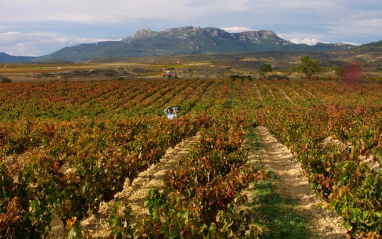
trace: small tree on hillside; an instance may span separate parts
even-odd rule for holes
[[[310,80],[312,75],[320,72],[322,69],[320,65],[317,61],[306,55],[306,56],[301,57],[301,63],[300,68],[299,66],[301,72],[305,73],[306,76],[308,80]]]
[[[265,78],[266,74],[273,71],[273,69],[271,65],[269,64],[263,64],[258,71],[259,74]]]

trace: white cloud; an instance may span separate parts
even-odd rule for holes
[[[194,18],[202,15],[205,16],[213,14],[217,12],[227,12],[248,11],[247,4],[249,0],[237,0],[233,2],[230,0],[138,0],[112,0],[114,1],[106,0],[53,0],[12,0],[1,4],[0,13],[0,20],[16,22],[25,21],[62,21],[86,23],[103,23],[140,21],[138,19],[172,19],[176,21],[177,18]],[[18,9],[14,12],[10,9]]]
[[[288,41],[290,41],[296,44],[300,44],[315,45],[320,42],[321,42],[320,40],[316,39],[303,39],[297,38],[293,38]]]
[[[236,33],[250,31],[256,31],[252,29],[247,27],[227,27],[225,28],[221,28],[224,30],[231,33]]]
[[[351,12],[338,14],[335,16],[331,16],[327,22],[327,27],[331,34],[342,34],[346,36],[359,35],[359,36],[364,34],[373,35],[380,35],[380,29],[382,29],[382,11],[367,11],[369,12],[361,11],[355,11]]]
[[[39,56],[52,53],[65,47],[75,45],[81,43],[92,43],[100,41],[105,41],[105,39],[100,39],[85,37],[71,36],[63,35],[56,33],[33,33],[11,32],[4,33],[0,33],[0,52],[5,52],[8,54],[18,56]]]
[[[362,44],[351,42],[343,42],[341,43],[348,44],[356,46],[358,46]]]
[[[288,40],[296,44],[301,44],[314,45],[320,42],[324,42],[323,41],[319,39],[325,39],[325,35],[321,34],[316,34],[301,32],[289,32],[287,33],[277,33],[278,36],[286,40]]]
[[[361,11],[363,12],[359,12],[356,16],[357,19],[370,20],[374,19],[378,19],[381,20],[382,18],[382,11],[373,11],[367,12]]]

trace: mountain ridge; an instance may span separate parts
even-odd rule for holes
[[[351,48],[354,46],[345,44],[341,45],[320,43],[316,46],[309,46],[305,44],[296,44],[281,38],[272,31],[261,30],[259,31],[250,31],[238,33],[230,33],[221,29],[210,27],[204,28],[187,26],[189,27],[173,28],[158,32],[148,29],[138,30],[133,36],[127,37],[119,41],[109,41],[76,45],[71,47],[66,47],[51,54],[36,58],[36,61],[57,60],[83,61],[91,59],[104,58],[134,57],[145,56],[184,55],[188,55],[245,52],[270,51],[278,50],[276,51],[336,51]]]
[[[36,57],[20,56],[13,56],[8,54],[4,52],[0,52],[0,63],[13,62],[21,62],[19,63],[29,62],[35,59],[36,59]]]

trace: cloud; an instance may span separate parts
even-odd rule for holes
[[[325,42],[321,39],[325,39],[325,35],[323,34],[310,33],[300,32],[289,32],[285,33],[277,33],[278,36],[286,40],[288,40],[296,44],[301,44],[314,45],[320,42]]]
[[[331,34],[342,34],[346,36],[359,35],[365,34],[372,35],[377,35],[380,31],[377,29],[382,29],[382,11],[367,11],[369,12],[361,11],[354,11],[352,12],[344,12],[336,14],[336,16],[330,15],[327,23],[327,27]]]
[[[341,43],[348,44],[356,46],[358,46],[362,44],[351,42],[343,42]]]
[[[65,47],[75,45],[81,43],[92,43],[100,41],[104,41],[107,39],[99,39],[87,37],[82,37],[66,35],[62,35],[57,33],[45,33],[43,32],[37,33],[9,32],[4,33],[0,33],[0,51],[11,55],[20,56],[39,56],[49,54]]]
[[[320,42],[321,42],[320,40],[316,39],[303,39],[297,38],[293,38],[288,41],[290,41],[296,44],[300,44],[315,45]]]
[[[225,28],[221,28],[224,30],[231,33],[236,33],[250,31],[256,31],[252,29],[247,27],[227,27]]]
[[[237,0],[233,2],[230,0],[139,0],[131,0],[127,1],[123,0],[80,0],[53,0],[14,0],[3,3],[0,12],[0,20],[4,20],[17,22],[26,21],[55,21],[60,20],[64,21],[84,23],[127,22],[134,22],[140,19],[169,19],[176,20],[173,18],[194,18],[200,16],[207,16],[221,11],[226,12],[247,11],[247,0]],[[17,11],[9,11],[9,9],[17,9]]]

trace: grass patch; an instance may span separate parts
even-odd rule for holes
[[[268,171],[267,176],[268,180],[259,181],[255,183],[253,195],[253,205],[252,214],[255,215],[252,219],[255,226],[260,232],[257,238],[272,239],[304,239],[313,237],[309,226],[304,217],[301,216],[296,213],[295,202],[289,198],[283,198],[277,192],[276,194],[275,185],[269,180],[274,179],[278,180],[279,176],[273,171]],[[248,127],[246,131],[247,143],[250,150],[258,151],[264,148],[264,146],[261,142],[260,137],[252,127]]]
[[[246,134],[248,146],[252,149],[250,150],[258,151],[263,148],[264,148],[264,146],[260,141],[260,136],[257,134],[255,132],[252,127],[249,127],[248,129],[247,127]]]
[[[255,224],[262,229],[263,233],[259,238],[274,239],[303,239],[310,238],[312,234],[309,226],[305,220],[305,218],[297,214],[293,206],[294,202],[292,199],[287,198],[283,198],[275,192],[275,188],[270,181],[260,181],[255,184],[254,199],[254,211],[256,215],[255,220]],[[277,176],[271,174],[268,175],[271,177]]]

